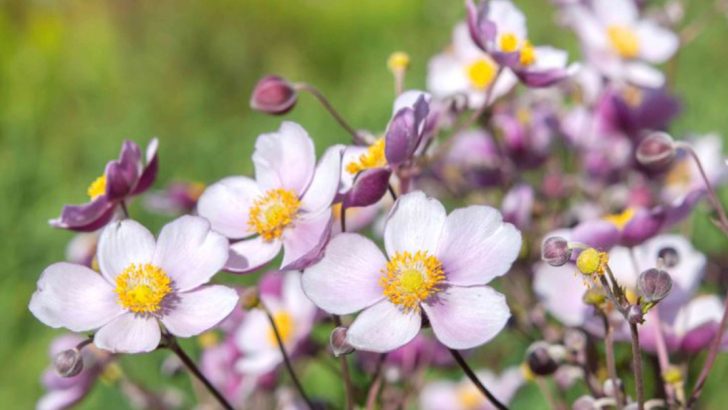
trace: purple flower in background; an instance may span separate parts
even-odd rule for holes
[[[461,132],[452,137],[452,144],[442,160],[435,165],[434,173],[454,192],[464,192],[473,187],[483,188],[497,186],[505,179],[506,169],[504,169],[507,162],[500,153],[498,147],[490,134],[482,129],[474,129]]]
[[[698,195],[697,192],[706,192],[705,183],[696,164],[691,156],[682,150],[678,150],[678,157],[674,160],[672,165],[665,175],[662,193],[663,199],[674,202],[684,202],[694,196]],[[728,167],[724,161],[723,150],[723,144],[721,136],[717,134],[708,134],[689,142],[700,160],[707,177],[710,182],[714,187],[723,184],[728,176]]]
[[[98,262],[96,259],[97,247],[99,236],[99,232],[94,232],[90,233],[79,233],[70,241],[66,248],[66,260],[72,263],[86,266],[94,270],[98,270]]]
[[[396,382],[402,380],[414,375],[418,369],[427,368],[433,366],[445,366],[453,364],[453,360],[451,354],[443,345],[432,338],[423,334],[418,334],[415,338],[405,345],[388,353],[383,364],[386,377],[389,382]],[[379,362],[380,358],[379,354],[361,351],[357,355],[362,364],[362,366],[367,372],[374,373]]]
[[[172,215],[174,216],[183,214],[192,213],[195,209],[198,201],[205,189],[205,185],[199,182],[177,181],[169,184],[163,191],[153,192],[149,192],[144,198],[144,205],[149,211],[165,215]]]
[[[91,201],[82,205],[65,205],[59,218],[48,221],[54,227],[84,232],[94,231],[104,226],[111,220],[118,205],[122,203],[127,199],[145,192],[152,184],[156,178],[158,167],[157,147],[159,143],[155,137],[149,144],[146,151],[146,164],[142,161],[140,148],[136,143],[127,140],[123,143],[119,159],[109,162],[106,167],[103,175],[98,178],[89,186],[87,193]]]
[[[343,146],[333,146],[327,150],[317,166],[313,142],[306,131],[298,124],[284,121],[277,132],[259,135],[252,158],[255,168],[255,180],[244,176],[227,177],[207,188],[198,202],[198,213],[209,220],[213,229],[231,240],[229,257],[224,269],[238,273],[250,272],[269,262],[284,250],[281,269],[299,269],[314,261],[329,238],[332,219],[331,206],[339,189],[340,168]]]
[[[425,385],[420,393],[419,405],[422,410],[491,410],[495,408],[482,394],[469,379],[465,378],[459,382],[445,381],[432,381]],[[502,374],[497,375],[488,370],[477,370],[476,374],[478,378],[492,393],[501,403],[508,404],[518,390],[524,383],[523,371],[517,367],[507,368]]]
[[[504,221],[511,223],[521,230],[525,230],[529,228],[531,222],[535,196],[533,188],[529,185],[525,184],[519,184],[510,189],[504,198],[502,204],[501,209]]]

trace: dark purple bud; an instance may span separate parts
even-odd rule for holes
[[[362,171],[358,174],[351,189],[344,195],[343,204],[344,208],[355,207],[362,207],[374,204],[380,200],[387,192],[391,171],[386,168],[373,168]]]
[[[627,316],[628,321],[632,324],[640,324],[644,322],[644,316],[642,308],[638,305],[631,305],[628,311]]]
[[[539,341],[530,346],[526,353],[526,362],[531,372],[537,375],[542,376],[553,374],[558,368],[563,357],[559,354],[559,350],[564,350],[558,346],[553,346],[543,341]]]
[[[568,243],[564,238],[558,237],[549,237],[544,242],[542,246],[542,254],[541,252],[542,259],[550,265],[555,267],[562,266],[570,260],[572,252],[568,245]]]
[[[74,348],[62,351],[55,356],[53,362],[56,372],[63,377],[72,377],[78,375],[83,369],[83,361],[79,349]]]
[[[297,92],[291,83],[279,76],[270,75],[261,79],[257,84],[253,91],[250,101],[250,106],[255,110],[274,115],[279,115],[284,114],[291,110],[295,105],[297,101]]]
[[[667,214],[665,210],[656,208],[651,210],[643,208],[640,208],[635,211],[634,215],[628,223],[623,227],[622,234],[621,243],[626,246],[636,246],[659,233],[662,229],[666,227]]]
[[[654,268],[652,268],[641,273],[638,278],[637,285],[637,289],[640,296],[647,302],[652,303],[656,303],[665,298],[670,292],[672,285],[672,280],[670,276],[666,271]]]
[[[636,157],[639,163],[648,168],[653,169],[663,169],[670,165],[676,156],[676,151],[674,142],[671,136],[663,132],[655,132],[643,139],[637,148],[636,153]]]
[[[423,94],[417,100],[412,107],[406,107],[399,110],[391,120],[386,132],[385,139],[385,156],[389,164],[396,165],[409,160],[414,154],[421,140],[424,130],[427,117],[429,113],[429,104]]]
[[[478,48],[484,51],[488,51],[487,46],[488,42],[494,39],[496,35],[497,29],[494,23],[487,19],[488,11],[488,1],[482,1],[476,6],[472,0],[466,0],[467,20],[468,27],[471,38]]]
[[[333,353],[335,357],[352,353],[355,349],[348,343],[347,338],[347,327],[335,327],[330,336],[330,346]]]

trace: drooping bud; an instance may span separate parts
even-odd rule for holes
[[[672,162],[676,155],[676,151],[672,137],[666,133],[662,132],[655,132],[644,138],[637,148],[636,153],[636,157],[639,163],[646,167],[653,169],[662,169],[666,167]]]
[[[553,374],[558,368],[563,356],[559,351],[563,351],[563,347],[559,346],[553,346],[543,341],[539,341],[530,346],[526,353],[526,362],[531,372],[536,375],[543,376]]]
[[[254,309],[258,307],[260,303],[260,298],[259,291],[257,287],[250,287],[243,290],[240,294],[241,307],[245,310],[250,310]]]
[[[645,302],[654,304],[665,298],[670,292],[672,285],[672,280],[670,276],[666,271],[654,268],[651,268],[641,273],[638,278],[637,285],[637,289],[639,294]]]
[[[297,101],[297,92],[292,84],[283,78],[278,76],[270,75],[261,79],[257,84],[253,91],[250,101],[250,106],[255,110],[274,115],[279,115],[284,114],[291,110],[295,105]]]
[[[603,273],[606,262],[607,264],[608,256],[605,252],[601,252],[593,248],[587,248],[580,253],[577,259],[576,264],[579,271],[584,275],[601,274]]]
[[[331,332],[330,339],[330,346],[333,353],[335,357],[352,353],[355,349],[348,343],[347,338],[347,328],[342,326],[336,328]]]
[[[638,305],[631,305],[628,311],[627,316],[628,321],[632,324],[640,324],[644,322],[644,316],[642,308]]]
[[[541,256],[544,261],[550,265],[555,267],[562,266],[570,260],[572,252],[568,245],[568,243],[563,237],[549,237],[543,242]]]
[[[76,348],[65,350],[55,355],[53,362],[56,372],[63,377],[72,377],[78,375],[83,369],[83,362],[80,350]]]

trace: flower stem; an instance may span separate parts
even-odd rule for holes
[[[347,360],[346,355],[341,355],[339,358],[341,368],[341,372],[343,376],[345,390],[346,406],[347,410],[350,410],[354,408],[354,401],[353,397],[354,395],[353,388],[349,371],[348,361]],[[332,315],[333,320],[336,327],[342,326],[341,318],[337,315]]]
[[[615,363],[614,344],[614,335],[613,328],[606,313],[600,311],[603,320],[605,331],[605,347],[607,367],[609,377],[612,381],[616,402],[616,406],[617,410],[623,409],[623,402],[621,388],[618,377]]]
[[[687,408],[691,408],[698,399],[716,359],[722,343],[724,330],[728,321],[728,293],[726,296],[726,302],[723,315],[715,336],[711,343],[705,363],[693,388],[693,391],[687,403]]]
[[[680,148],[684,149],[693,159],[698,168],[706,188],[709,201],[716,212],[718,213],[720,225],[724,233],[728,234],[728,217],[726,214],[725,210],[720,202],[714,189],[709,179],[708,178],[701,161],[694,150],[691,145],[683,142],[677,142],[675,145]]]
[[[466,375],[475,385],[478,389],[490,402],[495,407],[500,410],[508,410],[508,407],[501,403],[482,383],[477,376],[465,361],[461,354],[456,350],[452,349],[448,349],[453,357],[460,366]]]
[[[637,400],[638,410],[644,410],[644,390],[642,368],[641,352],[640,350],[638,329],[636,324],[630,323],[630,328],[632,347],[633,368],[635,380]]]
[[[666,343],[663,332],[661,319],[659,313],[659,306],[653,309],[654,314],[653,315],[657,329],[656,334],[656,345],[657,355],[660,371],[661,381],[664,385],[668,403],[672,407],[675,403],[675,390],[673,385],[665,382],[664,376],[670,367],[669,356]]]
[[[233,410],[233,407],[227,400],[212,384],[201,372],[194,362],[184,351],[179,345],[173,335],[166,335],[166,347],[173,351],[184,364],[187,368],[207,389],[215,398],[224,409],[229,410]]]
[[[121,208],[126,219],[128,219],[130,218],[130,214],[129,212],[125,201],[122,201],[120,202]]]
[[[380,390],[382,385],[383,365],[387,354],[380,354],[375,371],[373,380],[370,386],[367,396],[366,406],[366,410],[376,410],[376,401]]]
[[[305,392],[300,381],[296,375],[289,357],[285,349],[280,332],[270,311],[262,302],[260,305],[267,317],[274,332],[279,349],[282,355],[286,368],[300,396],[306,403],[309,409],[314,409],[314,405],[308,397]]]
[[[294,85],[298,90],[307,92],[313,95],[330,114],[344,130],[351,134],[354,142],[361,145],[365,145],[366,143],[361,137],[343,118],[335,109],[325,96],[315,87],[313,85],[306,83],[298,83]]]

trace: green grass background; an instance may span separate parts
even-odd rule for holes
[[[461,1],[427,0],[354,0],[134,1],[37,1],[7,0],[0,3],[0,233],[0,408],[30,409],[41,392],[39,377],[47,362],[47,343],[60,332],[47,328],[31,316],[26,307],[42,268],[64,257],[64,249],[72,234],[48,227],[47,220],[57,215],[64,203],[84,202],[86,187],[117,154],[122,139],[129,138],[144,144],[153,136],[159,136],[161,169],[156,187],[178,178],[210,183],[226,175],[252,172],[249,156],[257,134],[276,129],[281,119],[250,112],[248,101],[252,87],[262,74],[275,73],[318,85],[355,127],[382,131],[390,115],[394,88],[384,62],[391,51],[406,50],[413,58],[407,86],[423,88],[427,59],[447,45],[452,27],[464,14]],[[674,128],[676,135],[716,131],[728,136],[728,78],[724,75],[728,56],[728,19],[716,14],[699,38],[680,52],[676,89],[684,99],[684,113]],[[298,108],[286,118],[301,122],[315,140],[318,153],[329,144],[346,142],[348,137],[309,96],[302,96]],[[531,36],[537,43],[551,43],[576,50],[572,34],[554,28],[551,5],[545,0],[516,1],[528,13]],[[156,387],[166,382],[157,369],[162,353],[124,358],[123,363],[129,374]],[[125,401],[112,387],[100,384],[82,408],[128,408]],[[728,374],[728,360],[720,359],[704,396],[710,404],[728,398],[722,384]],[[718,253],[727,247],[706,222],[696,221],[700,248]],[[514,350],[512,341],[502,339],[487,349],[495,349],[508,364],[519,363],[524,346]],[[327,383],[339,383],[324,371],[312,368],[308,388],[331,396]],[[537,391],[530,386],[515,404],[517,408],[544,408]],[[157,230],[165,220],[145,213],[139,204],[132,204],[131,213]],[[709,2],[689,2],[688,20],[701,15]],[[173,382],[188,389],[185,378]],[[716,403],[705,408],[721,408]]]

